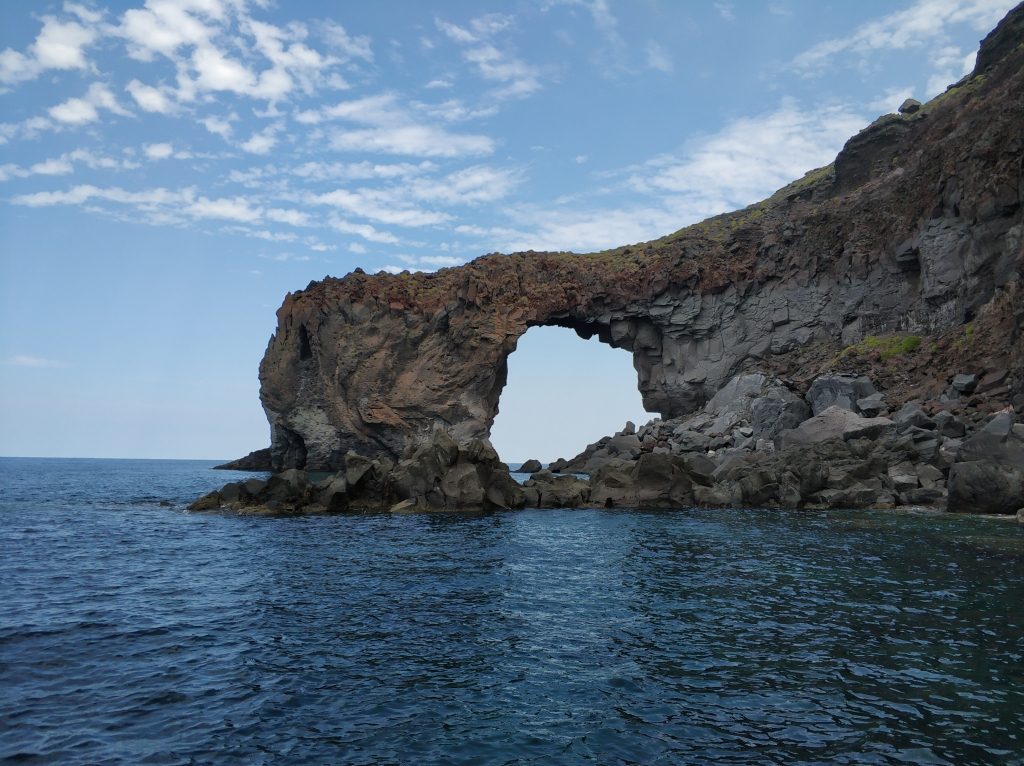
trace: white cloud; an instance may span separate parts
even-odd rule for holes
[[[434,20],[437,26],[450,40],[465,46],[463,53],[464,60],[473,65],[482,78],[500,84],[498,88],[491,93],[492,97],[499,99],[528,96],[541,88],[538,70],[507,51],[500,49],[490,41],[492,37],[512,25],[512,17],[499,14],[488,14],[471,20],[469,29],[438,19]]]
[[[415,199],[428,202],[454,205],[493,202],[505,197],[523,180],[520,171],[482,166],[472,166],[448,174],[440,178],[428,179],[423,178],[407,181],[402,190]]]
[[[152,160],[160,160],[170,158],[174,153],[173,146],[169,143],[156,143],[146,145],[142,148],[146,157]]]
[[[358,217],[386,224],[416,227],[440,224],[447,221],[451,218],[446,214],[414,207],[402,200],[400,196],[385,190],[358,189],[354,190],[338,189],[324,194],[309,196],[308,202],[337,208]]]
[[[721,18],[728,22],[735,21],[736,17],[734,6],[731,3],[719,1],[714,3],[714,7],[718,12]]]
[[[441,128],[425,125],[409,125],[389,128],[383,127],[335,132],[330,141],[331,148],[338,151],[354,151],[427,157],[454,157],[492,154],[495,143],[488,136],[452,133]]]
[[[6,360],[7,364],[11,366],[31,368],[56,368],[67,367],[66,363],[60,361],[29,355],[15,355]]]
[[[359,224],[351,222],[339,217],[333,216],[328,221],[329,226],[335,230],[347,234],[354,234],[359,236],[368,241],[383,244],[398,244],[398,239],[388,232],[381,231],[368,224]]]
[[[29,169],[32,174],[45,175],[61,175],[73,172],[73,166],[65,157],[46,160],[32,165]]]
[[[647,64],[650,68],[667,73],[671,73],[674,68],[673,62],[671,56],[661,45],[654,41],[649,41],[647,45]]]
[[[366,162],[348,163],[311,161],[290,169],[290,173],[296,176],[316,180],[356,180],[405,178],[410,176],[417,175],[437,169],[434,163],[425,160],[418,163],[376,163]]]
[[[364,36],[350,36],[343,26],[331,21],[324,23],[323,36],[328,45],[333,51],[342,55],[348,59],[361,59],[367,62],[373,62],[373,56],[370,37]]]
[[[832,160],[847,138],[866,123],[862,116],[848,109],[835,106],[803,109],[786,102],[777,111],[732,122],[715,134],[693,142],[679,154],[656,157],[631,172],[626,183],[635,191],[651,196],[650,201],[613,207],[527,206],[509,209],[509,217],[519,225],[516,229],[456,227],[456,232],[481,237],[491,246],[504,251],[536,249],[586,251],[654,238],[715,214],[734,210],[761,199],[807,172]]]
[[[126,88],[136,103],[143,111],[157,113],[168,114],[174,111],[175,105],[172,100],[168,89],[149,86],[142,83],[138,79],[133,79],[128,84]]]
[[[347,249],[351,252],[357,254],[364,254],[368,252],[368,249],[363,245],[357,242],[354,242],[349,244]]]
[[[634,188],[662,191],[708,201],[720,200],[729,208],[741,207],[756,201],[814,168],[830,162],[849,136],[857,132],[864,124],[863,116],[841,107],[826,107],[804,110],[789,102],[774,112],[733,121],[717,134],[697,142],[681,156],[666,156],[649,161],[642,174],[633,175]]]
[[[183,211],[197,218],[222,219],[250,223],[261,220],[261,211],[257,208],[253,208],[249,200],[242,197],[211,199],[200,197],[186,207]]]
[[[310,218],[307,213],[292,209],[283,209],[273,208],[266,211],[266,216],[269,220],[294,226],[308,226],[310,223]]]
[[[209,132],[220,136],[225,139],[229,139],[232,133],[232,127],[231,122],[238,119],[237,115],[233,113],[226,118],[222,118],[215,116],[209,116],[201,119],[200,122]]]
[[[277,143],[277,139],[276,135],[281,126],[277,125],[272,125],[259,132],[255,133],[246,141],[240,144],[240,148],[249,153],[260,155],[266,155]]]
[[[453,82],[447,79],[439,78],[429,81],[424,87],[427,89],[447,89],[453,87]]]
[[[89,65],[83,50],[98,38],[95,30],[73,21],[62,21],[52,16],[44,16],[42,28],[34,42],[25,54],[8,48],[0,52],[0,83],[11,84],[34,79],[47,70],[87,69]]]
[[[81,98],[74,97],[53,107],[48,110],[50,117],[62,123],[72,125],[79,125],[93,122],[99,119],[99,110],[104,109],[122,116],[127,116],[132,114],[120,106],[113,94],[106,86],[100,83],[93,83],[89,88],[85,96]]]
[[[948,26],[964,23],[979,32],[984,32],[993,27],[1014,5],[1013,0],[917,0],[913,5],[859,26],[849,36],[827,40],[814,46],[796,57],[792,62],[798,69],[811,74],[818,71],[836,57],[845,54],[866,56],[876,51],[918,48],[946,40]]]

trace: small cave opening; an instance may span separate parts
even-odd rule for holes
[[[572,458],[592,442],[621,430],[628,420],[639,426],[655,416],[644,410],[631,353],[602,343],[595,337],[585,340],[572,330],[562,327],[532,327],[519,339],[516,350],[509,356],[507,382],[500,396],[497,415],[491,429],[491,441],[503,461],[512,465],[535,459],[546,465],[561,457]]]
[[[308,332],[304,324],[299,324],[299,344],[300,342],[299,354],[300,360],[309,360],[312,356],[312,352]]]

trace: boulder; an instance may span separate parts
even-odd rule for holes
[[[956,462],[951,466],[948,479],[948,510],[957,512],[1012,514],[1024,504],[1024,427],[1017,423],[1013,412],[1000,412],[995,415],[978,431],[963,441],[956,455]]]
[[[799,445],[814,444],[833,439],[848,441],[852,439],[874,439],[894,429],[894,422],[886,418],[864,418],[841,406],[834,405],[827,408],[818,415],[805,421],[796,428],[781,433],[776,442],[777,448],[782,449]]]
[[[959,393],[966,395],[974,392],[979,382],[979,376],[975,374],[960,373],[954,376],[951,384],[953,389]]]
[[[937,413],[933,418],[936,430],[944,437],[957,438],[963,437],[967,431],[964,422],[948,411],[944,410]]]
[[[876,417],[887,411],[887,405],[882,393],[876,393],[856,401],[856,409],[866,417]]]
[[[830,407],[836,406],[853,412],[857,412],[856,404],[859,400],[868,398],[878,393],[870,379],[865,376],[855,376],[839,374],[830,374],[816,378],[809,387],[806,398],[814,415],[819,415]]]
[[[746,436],[767,439],[773,439],[783,430],[795,427],[811,414],[805,402],[779,379],[758,373],[735,376],[705,404],[704,413],[712,419],[710,424],[698,429],[709,435],[724,435],[739,425],[749,426],[751,430]]]
[[[899,114],[913,114],[919,111],[922,105],[918,100],[911,98],[906,98],[898,109]]]
[[[524,485],[525,502],[529,507],[550,508],[562,508],[583,507],[588,504],[590,497],[590,486],[589,482],[574,476],[557,476],[548,471],[543,470],[534,474]]]
[[[671,437],[672,451],[678,454],[690,452],[705,452],[710,446],[711,438],[699,432],[680,427],[673,432]]]
[[[1024,471],[990,462],[973,461],[956,463],[951,467],[948,482],[948,494],[947,509],[952,512],[1004,514],[1014,514],[1024,503]]]
[[[937,427],[936,421],[931,418],[922,410],[918,404],[911,402],[906,404],[891,417],[895,423],[898,432],[902,432],[911,427],[933,430]]]
[[[604,465],[591,477],[590,499],[592,503],[607,507],[619,506],[638,507],[685,507],[693,504],[693,482],[684,459],[674,454],[643,454],[638,460],[632,463],[621,461]]]
[[[526,461],[520,466],[519,471],[521,473],[534,473],[542,469],[542,464],[537,459],[531,459]]]

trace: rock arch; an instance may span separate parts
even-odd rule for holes
[[[671,418],[695,410],[735,374],[753,368],[800,378],[866,336],[900,332],[936,336],[956,329],[971,317],[986,318],[994,334],[991,344],[978,337],[948,364],[962,363],[972,354],[1017,370],[1022,364],[1024,236],[1020,117],[1024,110],[1024,48],[1004,45],[992,56],[999,28],[981,46],[986,76],[966,80],[912,115],[883,117],[849,141],[832,166],[811,172],[758,205],[705,221],[654,242],[584,256],[567,253],[494,254],[433,274],[367,275],[358,269],[342,279],[326,278],[286,297],[260,370],[261,398],[271,426],[274,467],[337,468],[346,451],[397,455],[441,425],[457,439],[487,436],[507,374],[507,359],[528,327],[553,324],[632,352],[645,409]],[[941,360],[934,360],[922,376],[942,375]],[[1024,10],[1008,16],[1019,26]]]

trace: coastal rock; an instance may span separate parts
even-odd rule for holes
[[[545,508],[576,508],[588,506],[590,497],[590,487],[589,482],[574,476],[558,476],[548,471],[541,470],[533,474],[523,487],[525,503],[528,507]]]
[[[833,406],[856,413],[859,412],[857,402],[862,399],[866,399],[877,394],[875,387],[871,380],[865,376],[854,376],[837,374],[822,376],[814,380],[807,392],[807,399],[814,415],[818,415]]]
[[[1017,423],[1013,412],[1002,412],[995,415],[976,433],[964,440],[957,453],[957,461],[951,466],[948,481],[948,509],[955,512],[1011,514],[1024,504],[1024,424]]]
[[[243,457],[220,465],[214,466],[214,469],[219,470],[258,471],[272,471],[272,467],[271,447],[256,450]]]
[[[602,465],[591,478],[590,498],[594,504],[606,507],[684,507],[693,503],[693,480],[684,459],[670,454],[644,454],[632,464],[622,461]]]
[[[542,464],[537,459],[530,459],[521,464],[518,472],[532,474],[542,469]]]
[[[435,424],[448,428],[456,442],[488,437],[517,341],[533,326],[559,326],[630,352],[645,409],[670,421],[695,414],[736,376],[755,369],[801,383],[816,377],[807,396],[816,416],[835,404],[852,411],[874,392],[858,380],[873,365],[887,376],[886,397],[893,408],[965,370],[1007,369],[1005,403],[1024,393],[1021,254],[1020,114],[1024,112],[1024,53],[1019,36],[1024,9],[1016,8],[983,43],[977,59],[986,66],[913,114],[885,116],[849,139],[831,166],[812,171],[758,204],[695,224],[657,240],[585,256],[568,253],[491,254],[459,267],[429,273],[365,274],[323,279],[286,296],[260,369],[261,401],[270,422],[274,469],[339,470],[348,451],[399,458],[408,446],[429,440]],[[913,331],[919,343],[884,345]],[[666,445],[641,441],[644,452]],[[759,425],[774,422],[768,412]]]
[[[839,405],[832,405],[819,414],[805,421],[795,429],[785,431],[778,436],[777,445],[780,449],[795,446],[813,444],[834,439],[848,441],[854,439],[874,439],[895,428],[894,422],[886,418],[864,418]]]

